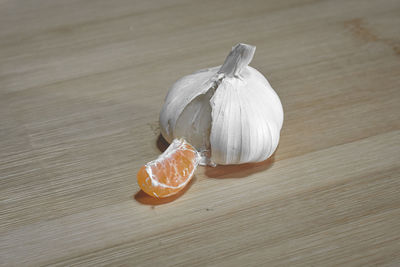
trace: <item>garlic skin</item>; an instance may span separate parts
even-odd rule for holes
[[[222,66],[205,69],[183,77],[173,84],[166,97],[160,115],[160,127],[162,136],[169,142],[176,138],[184,138],[203,154],[202,165],[207,164],[213,166],[217,164],[237,164],[263,161],[272,155],[278,146],[283,120],[283,109],[279,98],[265,77],[255,69],[247,65],[252,60],[256,47],[244,44],[237,44],[232,49]]]

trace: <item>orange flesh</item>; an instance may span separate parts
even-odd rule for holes
[[[191,179],[194,171],[198,164],[199,159],[199,155],[195,148],[182,139],[175,139],[164,153],[157,158],[156,160],[152,161],[141,167],[137,175],[137,181],[142,190],[149,195],[158,198],[168,197],[175,194],[182,190]]]

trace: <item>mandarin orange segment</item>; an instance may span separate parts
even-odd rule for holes
[[[200,160],[200,156],[195,148],[183,139],[175,139],[163,154],[160,155],[156,160],[152,161],[141,167],[137,175],[137,180],[140,187],[144,192],[153,197],[160,198],[167,197],[175,194],[182,190],[188,183],[191,179],[196,168]]]

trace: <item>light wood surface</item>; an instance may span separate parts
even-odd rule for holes
[[[193,1],[173,0],[163,1],[101,0],[97,1],[1,0],[0,8],[0,266],[77,265],[184,266],[400,266],[400,4],[399,0],[277,1]],[[165,145],[159,140],[158,115],[168,88],[177,79],[196,70],[221,64],[232,46],[239,42],[257,45],[257,51],[251,65],[266,75],[281,98],[286,115],[278,150],[272,159],[259,164],[198,169],[193,181],[184,193],[172,199],[157,201],[140,192],[136,180],[136,172],[144,163],[157,157]]]

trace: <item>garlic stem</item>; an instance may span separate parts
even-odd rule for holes
[[[256,47],[250,45],[239,43],[233,47],[231,51],[228,55],[224,63],[221,67],[218,73],[222,73],[229,77],[238,77],[242,68],[246,67],[251,61],[254,55]]]

